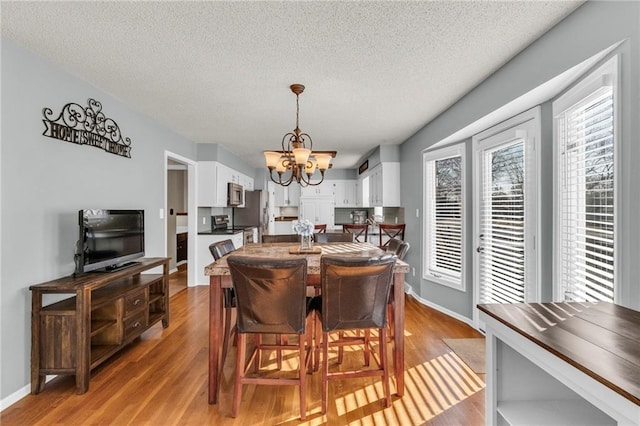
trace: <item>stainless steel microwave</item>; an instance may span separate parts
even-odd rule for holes
[[[235,183],[229,182],[228,185],[228,192],[227,203],[228,207],[236,207],[243,204],[244,192],[243,186]]]

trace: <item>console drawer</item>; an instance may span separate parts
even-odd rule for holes
[[[125,340],[127,340],[142,333],[146,328],[147,324],[146,311],[142,311],[129,318],[124,321],[124,332]]]
[[[148,289],[144,288],[126,295],[125,298],[124,316],[126,317],[130,315],[141,308],[146,306],[148,303]]]

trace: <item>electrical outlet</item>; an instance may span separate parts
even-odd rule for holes
[[[415,267],[412,267],[412,276],[416,277],[415,276]]]
[[[421,217],[419,215],[419,209],[416,209],[416,218],[417,218]]]
[[[165,209],[161,208],[159,210],[159,219],[164,219],[164,210]]]
[[[202,217],[202,224],[205,225],[206,225],[206,217]]]

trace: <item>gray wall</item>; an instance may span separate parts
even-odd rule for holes
[[[2,252],[0,276],[1,306],[1,369],[0,398],[5,398],[29,384],[30,342],[30,293],[28,286],[71,274],[74,269],[73,256],[78,235],[77,211],[84,208],[134,208],[145,209],[146,253],[150,256],[165,256],[165,223],[159,217],[159,209],[164,207],[164,151],[168,150],[189,159],[196,159],[195,145],[94,87],[63,72],[3,38],[1,78],[2,87],[1,174],[1,240]],[[85,106],[89,97],[102,102],[104,113],[118,123],[124,135],[132,140],[131,160],[91,147],[77,145],[41,136],[44,129],[42,109],[49,106],[56,115],[66,103],[75,102]]]
[[[402,198],[406,213],[405,218],[408,229],[421,229],[421,233],[406,236],[412,247],[406,259],[416,270],[415,277],[408,273],[406,280],[420,297],[462,316],[471,318],[473,313],[471,268],[473,248],[468,237],[464,260],[469,268],[466,293],[420,279],[422,259],[421,236],[425,233],[422,221],[422,151],[565,71],[620,41],[625,41],[619,49],[621,60],[621,98],[623,110],[621,135],[619,208],[622,213],[619,250],[620,258],[620,282],[624,282],[623,304],[636,308],[640,307],[640,285],[636,283],[640,272],[640,229],[637,219],[640,215],[639,193],[640,169],[639,117],[640,113],[639,91],[640,71],[640,2],[587,2],[564,20],[518,55],[442,114],[432,121],[401,145],[401,167]],[[551,299],[552,258],[552,137],[550,104],[542,104],[541,224],[542,228],[541,240],[543,299]],[[469,190],[465,212],[470,218],[472,200]],[[467,142],[467,164],[471,167],[471,144]],[[473,234],[469,220],[466,229],[470,238]],[[470,173],[467,177],[467,188],[471,188]],[[420,218],[416,218],[415,209],[419,210]]]

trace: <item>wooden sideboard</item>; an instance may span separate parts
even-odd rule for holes
[[[481,320],[486,323],[487,360],[486,385],[486,425],[516,424],[609,425],[640,425],[640,312],[609,303],[594,303],[550,303],[494,304],[478,305]]]
[[[32,302],[31,394],[38,394],[44,389],[46,375],[75,375],[77,394],[83,394],[88,390],[90,374],[92,370],[139,336],[150,327],[161,320],[164,328],[169,326],[169,293],[168,288],[169,258],[145,258],[136,261],[134,266],[110,272],[95,272],[67,277],[31,286]],[[43,296],[49,294],[74,294],[75,296],[43,306]],[[141,273],[162,266],[162,274]]]

